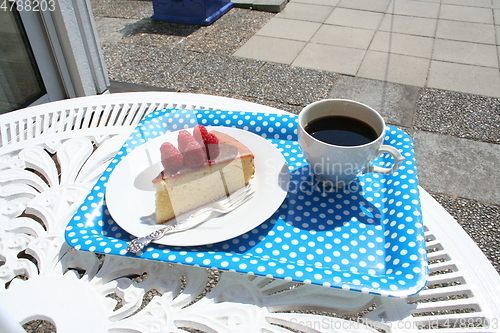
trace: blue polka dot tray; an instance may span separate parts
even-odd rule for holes
[[[68,224],[65,235],[68,244],[79,250],[199,266],[282,279],[393,297],[405,297],[415,294],[425,286],[428,275],[426,251],[419,197],[417,172],[412,140],[404,131],[388,125],[384,143],[396,147],[406,159],[397,172],[387,175],[370,173],[361,176],[342,190],[331,188],[316,180],[297,143],[297,116],[229,111],[166,109],[153,112],[144,118],[112,161]],[[137,255],[126,251],[128,242],[135,237],[126,232],[114,221],[107,208],[104,195],[108,177],[121,159],[141,144],[171,131],[194,127],[197,123],[205,125],[235,127],[258,134],[271,142],[284,155],[290,174],[287,197],[272,216],[251,230],[233,238],[213,244],[198,246],[169,246],[152,243]],[[378,166],[392,165],[392,158],[383,154],[375,162]]]

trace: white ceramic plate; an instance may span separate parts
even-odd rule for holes
[[[281,205],[287,194],[289,175],[287,164],[283,156],[271,142],[254,133],[235,128],[223,127],[206,127],[210,130],[214,129],[232,136],[245,145],[252,151],[255,157],[255,173],[250,183],[255,193],[251,199],[228,214],[213,218],[192,229],[165,236],[155,243],[173,246],[194,246],[212,244],[236,237],[258,226],[270,217]],[[169,141],[176,146],[178,132],[170,132],[162,136],[151,140],[136,148],[121,160],[110,175],[105,194],[107,208],[113,218],[124,230],[137,237],[144,236],[157,229],[163,227],[154,223],[155,199],[155,193],[151,180],[162,171],[159,148],[163,142]]]

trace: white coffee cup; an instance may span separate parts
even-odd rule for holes
[[[385,122],[378,112],[366,105],[355,101],[340,99],[329,99],[315,102],[307,106],[299,113],[298,122],[298,133],[299,143],[314,174],[319,178],[335,187],[342,187],[350,183],[360,175],[371,172],[385,174],[389,174],[398,169],[404,158],[397,149],[391,146],[382,144],[385,136]],[[306,127],[311,121],[328,116],[345,116],[357,119],[367,124],[375,130],[377,137],[372,141],[365,144],[352,146],[336,145],[324,142],[314,137],[306,131]],[[394,163],[391,168],[380,167],[371,165],[376,158],[383,153],[390,153],[394,158]]]

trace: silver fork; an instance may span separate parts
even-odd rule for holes
[[[253,189],[248,185],[243,188],[235,192],[225,199],[219,201],[207,207],[198,210],[185,219],[175,224],[166,226],[150,233],[149,235],[133,239],[129,244],[127,248],[128,252],[136,253],[140,251],[152,241],[160,239],[168,234],[187,230],[195,227],[205,222],[211,218],[225,214],[230,212],[249,200],[253,195]],[[209,212],[211,213],[199,221],[195,218]]]

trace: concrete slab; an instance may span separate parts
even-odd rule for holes
[[[341,0],[292,0],[289,2],[293,3],[295,2],[300,3],[311,4],[329,6],[333,7],[337,6],[340,1]]]
[[[499,66],[497,48],[493,45],[484,44],[440,39],[435,39],[434,48],[432,59],[465,64],[489,67],[498,68]]]
[[[256,35],[251,38],[239,49],[234,54],[234,56],[248,58],[279,63],[291,64],[306,45],[308,43],[301,41],[297,41]]]
[[[376,80],[357,78],[341,75],[336,80],[334,85],[329,95],[329,98],[341,98],[355,100],[366,104],[372,107],[380,113],[388,124],[412,128],[416,102],[419,96],[420,88],[413,86],[404,85]]]
[[[491,8],[492,2],[491,0],[477,0],[473,1],[467,0],[442,0],[442,3],[445,4],[461,5],[466,6],[471,6],[480,7]],[[493,0],[496,1],[498,0]]]
[[[500,65],[500,45],[498,46],[497,47],[497,51],[499,62]]]
[[[257,10],[270,12],[274,13],[278,13],[282,11],[285,7],[288,1],[286,0],[253,0],[253,3],[251,8]]]
[[[274,17],[263,27],[255,34],[257,35],[280,38],[302,41],[306,42],[310,40],[320,27],[322,23],[288,19],[285,19]]]
[[[426,58],[430,58],[432,54],[434,40],[433,38],[418,36],[378,31],[375,35],[369,47],[370,50],[386,52],[407,55]]]
[[[333,10],[333,7],[320,5],[291,2],[280,13],[276,14],[276,17],[282,18],[302,20],[322,23],[326,20]]]
[[[433,18],[437,18],[439,14],[440,4],[431,2],[424,1],[404,0],[393,0],[388,8],[387,13],[395,14],[400,15],[420,17]]]
[[[376,12],[385,12],[390,4],[391,0],[380,0],[376,1],[368,0],[341,0],[338,5],[338,7],[348,8],[355,9],[371,11]]]
[[[493,13],[491,8],[474,7],[472,6],[454,5],[442,4],[440,10],[439,18],[443,19],[468,22],[472,22],[489,24],[493,24]]]
[[[322,25],[313,37],[312,36],[311,42],[322,44],[333,45],[347,47],[357,48],[366,50],[371,42],[375,31],[371,30],[351,27],[347,27],[332,25]]]
[[[264,11],[274,13],[278,13],[283,10],[288,2],[288,0],[231,0],[235,8],[251,9],[259,11]]]
[[[254,0],[234,0],[230,1],[234,4],[234,7],[239,8],[248,9],[252,9],[253,4]]]
[[[374,4],[364,0],[348,1],[335,0],[331,2],[324,0],[293,0],[285,13],[277,14],[294,18],[276,17],[256,35],[267,37],[341,46],[335,50],[321,46],[291,45],[282,41],[256,45],[255,40],[249,41],[246,55],[235,53],[240,56],[281,63],[293,64],[303,67],[335,71],[339,73],[383,80],[387,78],[391,82],[453,90],[496,97],[497,82],[500,78],[500,74],[483,69],[462,68],[458,64],[497,69],[500,61],[500,26],[477,22],[489,22],[487,17],[491,17],[491,6],[478,0],[472,4],[461,0],[448,0],[443,3],[441,19],[425,17],[434,15],[425,14],[421,4],[407,0],[396,0],[392,3],[383,1]],[[176,47],[182,43],[181,47],[203,53],[205,48],[210,48],[215,53],[233,55],[251,35],[245,36],[247,26],[253,26],[252,22],[240,19],[246,16],[235,10],[231,11],[218,21],[227,21],[226,24],[215,24],[202,31],[195,26],[153,22],[148,18],[136,19],[138,15],[147,16],[152,7],[141,1],[133,1],[120,7],[120,11],[113,11],[111,1],[94,1],[96,13],[111,12],[107,17],[96,17],[101,40],[105,43],[121,42],[161,47],[167,46]],[[420,64],[415,65],[423,71],[410,79],[410,75],[405,76],[402,69],[407,65],[415,75],[412,61],[393,55],[428,58],[432,60],[433,66],[426,69]],[[477,85],[470,85],[468,76],[474,73],[484,73],[483,82]],[[345,47],[366,48],[366,43],[370,44],[369,52],[361,54]],[[429,56],[430,42],[436,31],[439,38],[434,40],[434,52]],[[378,64],[391,58],[392,65],[378,68]],[[426,1],[431,12],[438,1]],[[371,37],[364,29],[374,31],[379,23],[378,32]],[[497,21],[500,14],[498,7],[495,11]],[[416,9],[415,13],[404,12],[412,8]],[[385,13],[376,11],[385,6]],[[329,56],[332,51],[341,53]],[[352,57],[343,61],[342,56]],[[424,78],[427,70],[430,78]],[[332,11],[326,15],[325,8]],[[398,33],[388,35],[387,31]]]
[[[292,65],[296,66],[329,71],[342,74],[353,75],[357,73],[366,51],[361,49],[350,48],[331,45],[322,44],[308,43],[293,62]]]
[[[437,61],[432,61],[430,66],[427,86],[433,88],[458,91],[487,96],[500,97],[500,77],[498,68],[492,68]]]
[[[437,38],[471,42],[495,45],[495,28],[493,25],[468,22],[464,22],[447,20],[438,20],[436,35]]]
[[[500,146],[493,144],[474,141],[441,134],[426,132],[417,130],[414,134],[415,149],[418,167],[420,184],[424,188],[436,192],[492,204],[500,205],[500,173],[498,173],[498,166],[500,162]]]
[[[333,11],[324,23],[330,24],[349,27],[361,28],[375,30],[379,27],[380,23],[384,16],[384,14],[379,12],[375,12],[359,10],[337,7]]]
[[[356,76],[367,78],[375,79],[403,84],[423,87],[425,84],[427,76],[427,69],[429,65],[429,59],[397,54],[391,54],[384,52],[373,51],[368,50]]]
[[[385,14],[382,22],[378,30],[385,31],[428,37],[434,37],[437,23],[437,19],[407,16],[395,15],[389,14]]]

